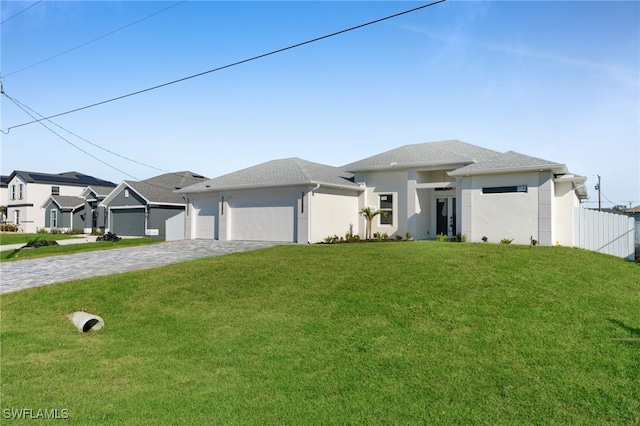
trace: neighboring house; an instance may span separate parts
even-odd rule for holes
[[[305,243],[320,240],[335,233],[345,235],[351,226],[357,230],[360,201],[360,196],[364,189],[353,181],[353,174],[338,168],[310,162],[297,158],[290,158],[271,161],[235,172],[188,187],[176,192],[187,197],[189,205],[187,212],[187,236],[193,238],[228,240],[250,240],[281,241]]]
[[[51,220],[51,212],[47,216],[43,206],[51,196],[72,197],[79,197],[88,186],[115,187],[114,183],[76,172],[71,172],[56,174],[22,171],[15,171],[7,178],[8,192],[7,215],[7,222],[18,226],[20,231],[31,233],[46,227],[46,220]],[[59,202],[67,204],[68,200]]]
[[[587,195],[584,184],[586,178],[569,173],[565,165],[512,152],[502,153],[458,141],[447,141],[407,145],[337,168],[297,159],[276,160],[213,179],[179,191],[188,197],[187,235],[191,238],[213,238],[223,240],[268,240],[304,243],[322,241],[325,237],[334,235],[343,236],[350,230],[364,238],[366,223],[360,212],[364,206],[387,211],[387,216],[378,215],[374,220],[373,232],[405,237],[407,232],[416,239],[433,239],[439,234],[450,236],[464,233],[469,241],[481,241],[484,236],[490,241],[497,242],[504,238],[513,239],[515,243],[528,244],[532,238],[544,245],[560,244],[572,245],[573,211]]]
[[[84,230],[84,222],[80,216],[84,208],[84,198],[80,197],[70,196],[51,195],[40,208],[45,209],[45,219],[44,228],[48,231],[55,229],[66,231],[71,229]]]
[[[635,248],[636,256],[640,256],[640,205],[633,207],[626,210],[627,214],[634,218],[635,222]]]
[[[80,231],[86,233],[90,233],[97,229],[106,229],[106,209],[98,204],[115,188],[111,186],[105,186],[93,185],[85,188],[82,192],[79,197],[72,197],[56,195],[51,195],[44,203],[42,207],[45,211],[45,224],[44,228],[48,230],[55,229],[67,230],[71,229]]]
[[[202,182],[207,179],[200,175],[187,171],[170,173],[141,181],[123,181],[99,204],[106,209],[107,225],[106,229],[120,236],[136,236],[140,237],[149,236],[156,238],[164,239],[166,234],[165,221],[186,210],[186,203],[184,197],[174,192],[184,187]]]
[[[9,200],[8,189],[8,176],[4,175],[0,175],[0,205],[6,209]],[[5,210],[0,211],[0,223],[5,223],[6,219]]]

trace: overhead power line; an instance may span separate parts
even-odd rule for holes
[[[15,105],[32,118],[46,129],[64,141],[68,144],[92,158],[113,169],[121,173],[134,179],[135,180],[140,180],[135,177],[121,170],[97,157],[78,146],[50,128],[42,122],[47,118],[38,119],[26,108],[21,105],[22,104],[9,96],[6,92],[2,91],[2,94],[15,104]]]
[[[170,172],[135,160],[119,154],[92,142],[78,135],[50,120],[46,120],[50,123],[81,140],[106,152],[131,162],[168,174],[183,177],[183,173]],[[56,136],[83,153],[96,160],[121,173],[126,176],[130,177],[137,181],[141,181],[138,178],[118,168],[82,149],[48,127],[42,122],[44,118],[39,121],[39,123]],[[8,95],[2,89],[1,93],[15,104],[22,110],[34,119],[37,118],[28,111],[30,111],[41,117],[44,117],[36,111],[19,101]],[[145,181],[144,183],[151,186],[163,189],[168,189],[172,190],[176,188],[161,185]]]
[[[48,61],[66,54],[116,33],[164,12],[189,0],[182,0],[165,8],[137,20],[98,37],[49,57],[2,76],[5,78],[36,66]]]
[[[48,122],[62,130],[83,141],[103,151],[120,158],[129,161],[133,163],[165,173],[172,173],[167,171],[145,163],[138,161],[117,153],[101,146],[69,130],[51,120],[47,119]],[[9,98],[12,102],[20,107],[24,110],[27,109],[43,119],[44,116],[16,99],[9,96],[3,91],[2,94]],[[34,116],[30,114],[32,117]]]
[[[28,122],[13,126],[7,128],[6,133],[13,129],[32,124],[42,120],[49,119],[77,112],[123,99],[189,80],[195,78],[257,60],[296,48],[323,40],[372,25],[420,10],[445,2],[447,0],[439,0],[424,5],[355,26],[329,34],[259,55],[192,75],[168,82],[130,93],[60,113]]]
[[[1,22],[0,21],[0,25],[3,24],[4,24],[8,21],[16,17],[22,13],[33,7],[42,1],[43,0],[39,0],[34,3],[18,12],[8,18],[7,18]]]

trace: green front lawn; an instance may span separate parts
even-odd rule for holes
[[[162,242],[162,240],[147,238],[132,238],[130,239],[125,239],[115,242],[105,241],[65,245],[47,246],[34,248],[7,250],[0,252],[0,262],[21,260],[33,258],[44,257],[68,254],[125,247],[141,245],[153,244]],[[41,238],[44,240],[50,240],[50,238]]]
[[[32,233],[0,233],[0,245],[19,244],[25,244],[29,242],[37,239],[44,240],[59,240],[79,238],[83,236],[79,235],[53,234],[44,233],[46,234]]]
[[[0,395],[2,411],[21,408],[66,410],[71,420],[81,424],[497,424],[554,424],[619,425],[640,423],[640,265],[578,249],[425,242],[302,246],[289,245],[172,265],[156,269],[46,286],[1,296],[2,376]],[[82,334],[64,316],[81,309],[101,315],[107,324],[101,331]]]

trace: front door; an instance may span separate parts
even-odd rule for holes
[[[436,199],[436,235],[442,234],[450,237],[455,236],[457,232],[456,223],[456,198],[452,196],[447,197],[440,197]]]

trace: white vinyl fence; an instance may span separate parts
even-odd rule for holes
[[[633,218],[624,215],[585,209],[583,208],[574,208],[574,246],[588,250],[633,260],[635,249],[635,222]]]
[[[165,240],[170,241],[181,240],[185,238],[185,212],[181,212],[181,213],[168,219],[165,223],[166,229],[166,235]]]

